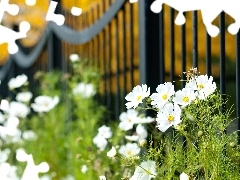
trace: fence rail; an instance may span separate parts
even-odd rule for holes
[[[100,90],[103,96],[103,101],[113,113],[113,118],[117,119],[120,113],[125,110],[124,99],[125,95],[136,85],[145,83],[154,91],[158,84],[168,81],[175,82],[178,87],[184,86],[184,81],[177,83],[182,78],[184,78],[183,74],[189,67],[197,67],[202,74],[213,75],[222,94],[231,94],[230,102],[234,103],[236,109],[234,116],[240,117],[240,103],[239,99],[240,81],[239,77],[240,73],[240,57],[239,53],[240,49],[240,33],[236,36],[230,35],[226,30],[226,25],[230,24],[233,20],[226,14],[222,12],[214,22],[220,29],[220,35],[214,38],[210,37],[207,33],[202,21],[200,12],[196,11],[185,13],[186,19],[186,24],[177,27],[174,23],[177,12],[166,5],[163,6],[163,10],[158,15],[150,11],[151,2],[145,0],[141,0],[137,3],[131,4],[127,1],[123,0],[103,0],[95,5],[78,17],[73,16],[59,4],[56,13],[64,14],[66,18],[65,26],[58,26],[52,22],[48,23],[40,41],[33,48],[27,49],[28,53],[25,55],[26,48],[23,47],[18,53],[10,57],[1,68],[0,75],[2,82],[0,89],[1,94],[4,98],[9,95],[7,88],[7,83],[10,78],[22,73],[30,75],[37,70],[46,70],[50,71],[54,68],[58,68],[64,72],[67,72],[68,58],[71,53],[78,53],[81,57],[89,59],[104,74]],[[234,124],[234,128],[240,129],[240,122],[238,125]],[[227,104],[223,109],[227,108]]]

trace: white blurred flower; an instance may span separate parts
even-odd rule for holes
[[[12,166],[8,163],[4,162],[6,163],[0,163],[0,179],[3,180],[16,180],[20,179],[17,175],[17,168],[16,166]]]
[[[17,143],[21,141],[21,131],[19,129],[15,128],[16,129],[11,129],[0,126],[0,137],[7,143]]]
[[[99,176],[100,180],[106,180],[106,177],[104,175],[100,175],[102,176]]]
[[[156,89],[157,93],[153,93],[150,97],[152,101],[151,104],[152,105],[158,108],[162,108],[166,103],[168,103],[169,100],[172,95],[174,95],[175,91],[174,90],[174,84],[173,86],[171,82],[166,82],[166,83],[158,85],[158,87]]]
[[[74,175],[69,174],[64,178],[60,180],[74,180],[76,179],[72,176]]]
[[[78,54],[71,54],[69,57],[69,58],[72,63],[80,61],[80,58]]]
[[[156,165],[155,161],[148,160],[150,161],[145,161],[140,164],[140,166],[137,166],[135,170],[134,175],[128,180],[149,180],[156,177],[157,173],[156,170]]]
[[[33,95],[32,93],[28,91],[29,92],[21,92],[16,95],[16,100],[20,102],[26,103],[30,101]]]
[[[139,141],[144,140],[146,139],[148,135],[147,131],[143,125],[142,124],[138,124],[138,126],[136,128],[136,134],[135,134],[131,136],[126,135],[125,137],[127,140],[134,141]]]
[[[180,175],[180,180],[189,180],[189,176],[185,173],[183,171]]]
[[[2,150],[0,150],[0,164],[6,162],[9,156],[10,152],[11,152],[9,148]]]
[[[8,101],[3,99],[2,101],[1,99],[1,102],[0,109],[4,111],[7,111],[9,108],[9,102]]]
[[[155,119],[151,117],[147,116],[149,117],[143,117],[139,118],[139,122],[138,123],[140,124],[151,123],[155,121]]]
[[[46,174],[42,176],[38,179],[43,180],[51,180],[53,178],[49,175]]]
[[[85,165],[83,165],[81,169],[81,171],[84,175],[88,170],[88,167]]]
[[[96,91],[93,85],[94,84],[87,83],[89,84],[85,83],[82,82],[78,84],[73,90],[73,94],[83,96],[81,97],[87,98],[91,97],[96,94]]]
[[[9,89],[13,89],[21,87],[21,86],[27,82],[28,78],[25,74],[21,74],[23,75],[19,75],[15,78],[10,79],[10,81],[8,83]]]
[[[125,98],[125,99],[130,102],[127,102],[126,105],[127,109],[129,109],[133,107],[134,108],[136,108],[141,102],[142,104],[142,100],[150,95],[150,89],[149,87],[148,89],[146,84],[144,84],[141,86],[139,85],[133,88],[132,92],[128,93]]]
[[[136,128],[136,132],[138,135],[139,136],[138,141],[146,139],[148,135],[147,131],[143,125],[141,124],[139,124]]]
[[[130,141],[137,141],[139,139],[139,135],[131,135],[133,136],[126,135],[125,138]]]
[[[96,135],[93,139],[93,143],[102,151],[105,149],[108,143],[108,141],[103,137],[99,135]]]
[[[58,103],[59,102],[59,98],[58,96],[54,96],[54,98],[50,97],[51,96],[41,95],[43,96],[39,96],[35,98],[34,103],[31,104],[32,109],[36,112],[42,113],[43,112],[47,112],[54,108]]]
[[[164,108],[159,112],[158,112],[156,120],[158,124],[157,127],[160,131],[165,132],[169,127],[173,125],[176,129],[176,127],[180,122],[181,124],[181,120],[180,118],[181,114],[181,110],[179,106],[178,105],[174,105],[171,103],[169,103],[164,106]]]
[[[106,139],[108,139],[112,137],[112,132],[109,126],[108,128],[106,125],[101,126],[98,130],[98,135],[99,135],[105,138]]]
[[[19,119],[17,117],[11,116],[6,120],[5,124],[4,122],[4,127],[11,129],[17,128],[17,127],[19,123]]]
[[[10,143],[15,142],[19,142],[21,139],[21,132],[17,127],[19,123],[19,119],[16,117],[9,117],[4,124],[4,126],[0,126],[0,137],[6,141],[6,142]]]
[[[38,139],[37,138],[37,137],[36,133],[31,130],[27,130],[22,133],[22,138],[25,140],[30,141]]]
[[[5,111],[10,115],[8,116],[15,116],[21,118],[25,118],[30,112],[30,108],[25,104],[20,102],[14,101],[13,101],[9,103],[9,107],[8,110]]]
[[[112,132],[110,128],[111,127],[108,127],[104,125],[102,126],[98,129],[98,133],[93,139],[93,143],[102,151],[106,148],[107,144],[108,143],[106,139],[108,139],[112,137]]]
[[[119,118],[121,122],[119,124],[119,128],[122,130],[126,131],[132,129],[134,124],[138,122],[139,120],[138,113],[137,111],[133,109],[129,109],[129,110],[126,111],[128,112],[123,112],[121,113]]]
[[[140,153],[140,149],[138,145],[135,143],[127,143],[126,145],[122,145],[119,150],[119,153],[126,157],[129,157],[138,155]]]
[[[176,92],[174,97],[173,98],[173,102],[184,107],[188,105],[194,100],[196,99],[196,97],[193,89],[189,88],[183,88],[183,89]]]
[[[107,152],[107,156],[111,158],[116,156],[117,152],[115,148],[116,147],[112,147],[110,151]]]
[[[0,124],[3,123],[4,123],[5,119],[4,115],[0,112]]]

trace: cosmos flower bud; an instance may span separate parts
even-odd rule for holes
[[[142,147],[146,146],[147,142],[145,139],[144,140],[140,140],[139,143],[140,147]]]
[[[198,137],[201,137],[203,135],[203,131],[198,131]]]

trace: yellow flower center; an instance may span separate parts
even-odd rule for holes
[[[202,84],[198,84],[198,89],[203,89],[204,87],[204,85]]]
[[[137,99],[136,97],[137,101],[140,101],[142,97],[139,95],[138,97],[137,95]]]
[[[162,99],[166,100],[168,97],[167,93],[166,95],[165,93],[162,97]]]
[[[131,122],[133,121],[130,119],[128,119],[129,124]]]
[[[168,117],[168,121],[170,121],[170,122],[174,120],[175,119],[173,115],[169,115]]]
[[[132,153],[129,149],[126,153],[127,155],[131,155]]]
[[[185,96],[183,99],[183,101],[187,103],[188,101],[189,103],[189,97]]]

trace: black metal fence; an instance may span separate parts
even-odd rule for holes
[[[154,14],[150,9],[151,1],[145,0],[141,0],[137,3],[131,4],[127,1],[123,0],[102,0],[101,3],[91,7],[89,11],[85,12],[79,17],[75,17],[61,7],[60,0],[56,12],[65,15],[66,19],[65,25],[59,26],[52,22],[49,22],[41,39],[35,47],[29,49],[23,48],[16,54],[10,57],[1,68],[0,75],[2,82],[0,89],[2,97],[8,96],[7,85],[9,79],[24,72],[30,76],[37,70],[50,70],[57,68],[64,72],[67,72],[68,58],[71,53],[78,53],[81,57],[90,59],[95,66],[99,68],[104,75],[102,80],[101,89],[104,104],[113,111],[113,117],[117,120],[120,113],[125,110],[125,105],[124,97],[132,88],[138,84],[147,84],[153,93],[158,84],[168,81],[176,81],[180,79],[179,75],[183,78],[183,72],[185,72],[191,67],[197,67],[204,74],[213,75],[222,94],[231,94],[230,100],[235,104],[236,112],[236,117],[240,117],[240,103],[239,99],[240,81],[240,57],[239,53],[240,49],[240,33],[236,36],[230,35],[226,30],[227,25],[232,22],[232,18],[222,12],[214,22],[220,28],[220,32],[219,36],[212,38],[208,35],[201,19],[200,12],[195,11],[186,13],[186,24],[177,27],[174,23],[177,12],[165,4],[160,14]],[[236,129],[240,129],[240,123],[237,124]],[[178,86],[184,86],[183,82]],[[227,107],[224,104],[223,110]]]

